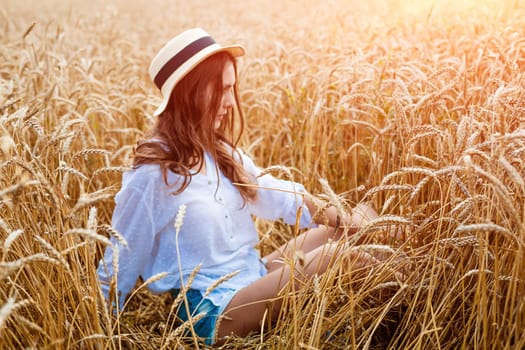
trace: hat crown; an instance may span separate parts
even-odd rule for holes
[[[150,77],[155,84],[161,91],[163,98],[162,102],[154,113],[154,115],[159,115],[166,107],[172,91],[176,84],[200,63],[212,55],[222,51],[230,53],[234,57],[238,57],[244,55],[245,51],[243,47],[239,45],[220,46],[203,28],[192,28],[181,33],[170,40],[162,47],[153,59],[149,68],[149,73]]]
[[[201,38],[206,37],[211,37],[208,33],[201,28],[194,28],[185,31],[176,36],[169,41],[164,45],[153,59],[150,66],[149,71],[150,76],[153,81],[156,76],[165,64],[173,57],[180,52],[189,45],[195,41]]]

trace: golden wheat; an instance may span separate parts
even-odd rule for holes
[[[175,33],[197,24],[212,32],[220,42],[242,42],[248,54],[239,61],[239,80],[247,126],[241,144],[262,168],[276,176],[301,182],[310,190],[345,211],[349,203],[371,201],[382,216],[350,239],[355,241],[389,227],[403,228],[407,241],[381,248],[390,258],[368,279],[352,280],[353,274],[340,265],[286,296],[285,306],[274,325],[264,322],[261,335],[228,338],[223,348],[396,349],[525,348],[521,330],[525,328],[524,192],[525,110],[524,10],[519,1],[416,2],[409,5],[395,0],[302,2],[221,1],[165,2],[139,0],[106,2],[57,1],[25,2],[7,0],[0,12],[0,228],[2,256],[0,263],[0,348],[158,349],[202,347],[195,335],[183,336],[193,323],[181,324],[174,311],[183,306],[183,292],[176,298],[152,295],[141,282],[117,318],[105,307],[96,276],[96,264],[107,246],[114,248],[114,271],[119,248],[111,245],[110,236],[125,246],[125,239],[109,225],[122,173],[130,166],[136,139],[143,137],[154,120],[152,113],[160,97],[146,75],[151,54]],[[298,228],[258,219],[261,252],[269,252],[298,232]],[[401,284],[388,279],[398,267],[413,271]]]

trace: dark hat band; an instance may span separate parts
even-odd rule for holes
[[[160,70],[155,77],[154,82],[157,87],[161,89],[163,85],[170,76],[183,64],[189,59],[200,51],[209,46],[215,44],[214,39],[208,36],[205,36],[195,41],[188,45],[169,60]]]

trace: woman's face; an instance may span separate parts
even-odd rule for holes
[[[223,70],[222,79],[222,84],[221,101],[219,109],[217,114],[214,118],[214,129],[217,130],[220,126],[222,122],[228,115],[229,110],[235,105],[234,87],[236,80],[236,76],[234,66],[232,62],[228,60],[225,65]]]

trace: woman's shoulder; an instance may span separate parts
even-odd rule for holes
[[[182,176],[166,168],[166,174],[164,174],[161,165],[153,163],[151,164],[143,164],[128,170],[123,174],[122,181],[122,189],[127,189],[142,192],[146,192],[150,191],[157,192],[162,191],[167,192],[171,192],[171,190],[176,189],[176,185],[181,179]]]
[[[251,159],[241,147],[234,147],[230,145],[225,144],[225,148],[226,148],[228,152],[230,152],[232,156],[236,161],[240,161],[241,162],[245,159]]]
[[[241,163],[246,170],[252,173],[256,173],[259,171],[258,170],[251,155],[247,154],[243,149],[239,148],[235,148],[234,151],[234,157],[237,161]]]
[[[162,182],[162,173],[159,164],[144,164],[139,166],[132,168],[124,172],[122,179],[122,187],[125,188],[127,187],[142,190],[147,187],[154,186],[158,181]]]
[[[161,173],[161,169],[159,164],[149,163],[151,164],[143,164],[136,166],[133,167],[127,170],[124,174],[126,176],[135,177],[139,177],[147,175],[151,176],[152,175],[156,173]]]

